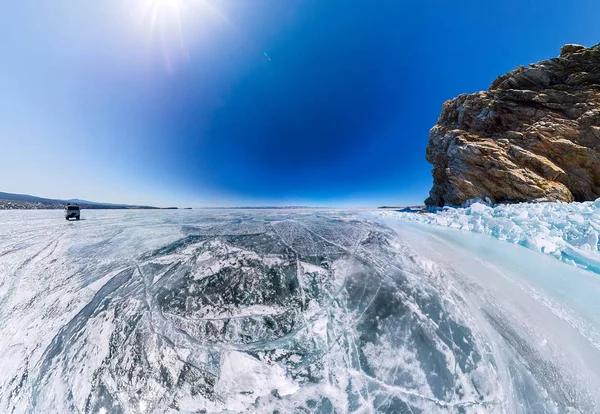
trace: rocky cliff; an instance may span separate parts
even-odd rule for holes
[[[489,197],[492,202],[520,202],[544,199],[554,201],[577,201],[592,200],[600,197],[600,44],[591,48],[575,45],[564,45],[559,57],[516,69],[496,79],[487,92],[459,96],[444,103],[441,116],[430,132],[427,159],[433,166],[434,185],[426,202],[429,206],[459,205],[470,199]]]

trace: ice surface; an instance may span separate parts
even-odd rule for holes
[[[85,211],[81,222],[65,222],[57,211],[0,211],[0,412],[31,413],[62,412],[152,412],[447,413],[599,412],[600,366],[600,283],[597,275],[490,237],[369,214],[338,211],[224,211]],[[594,253],[582,246],[591,244],[588,233],[570,239],[574,249]]]
[[[521,245],[533,250],[550,255],[566,263],[600,273],[599,235],[600,231],[600,198],[594,202],[572,203],[527,203],[508,205],[501,205],[493,208],[481,203],[476,203],[467,208],[447,208],[435,214],[417,214],[385,211],[378,214],[393,217],[487,234],[502,240]]]

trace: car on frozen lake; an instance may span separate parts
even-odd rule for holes
[[[78,204],[71,203],[67,203],[64,210],[65,212],[65,219],[68,220],[71,218],[75,218],[76,220],[80,220],[80,208]]]

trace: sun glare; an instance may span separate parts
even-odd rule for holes
[[[153,29],[156,25],[158,19],[172,19],[181,26],[181,14],[182,0],[148,0],[147,5],[148,9],[145,14],[151,14],[151,26]]]
[[[144,31],[148,30],[148,41],[152,50],[159,46],[169,73],[173,71],[174,60],[179,57],[189,61],[189,55],[187,43],[198,28],[207,18],[216,19],[224,22],[231,26],[231,24],[224,14],[208,0],[137,0],[136,14]]]

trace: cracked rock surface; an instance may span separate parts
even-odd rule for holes
[[[578,45],[564,45],[559,57],[520,67],[496,79],[487,92],[464,94],[444,103],[438,122],[430,132],[426,158],[433,166],[433,187],[425,204],[432,206],[459,205],[470,199],[489,197],[492,202],[522,202],[538,200],[557,201],[589,201],[600,197],[600,44],[590,48]]]

